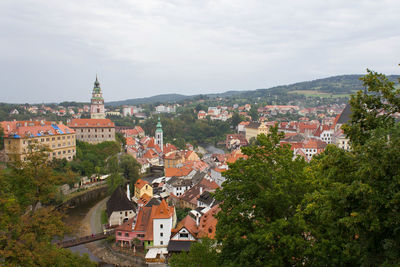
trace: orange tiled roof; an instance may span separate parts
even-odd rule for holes
[[[191,167],[187,166],[184,166],[180,168],[165,168],[165,176],[168,177],[178,176],[177,177],[183,176],[187,176],[193,169]]]
[[[138,204],[141,204],[146,205],[152,198],[152,197],[148,195],[146,193],[142,195],[138,201]]]
[[[179,232],[182,228],[186,228],[193,236],[196,236],[198,232],[198,228],[194,219],[188,214],[187,216],[178,223],[175,229],[172,230],[175,232]]]
[[[152,214],[152,218],[155,219],[164,219],[169,218],[173,215],[174,211],[174,210],[173,206],[168,206],[168,205],[163,198],[159,206],[152,206],[156,208],[155,209],[154,214]]]
[[[136,187],[140,189],[142,188],[147,184],[149,184],[147,181],[140,179],[139,178],[135,184],[135,188]]]
[[[216,205],[212,208],[202,216],[200,220],[199,231],[198,237],[208,237],[212,239],[215,238],[216,225],[217,225],[218,220],[214,217],[220,210],[219,205]]]
[[[68,126],[74,128],[99,127],[103,127],[101,128],[108,127],[115,127],[114,123],[109,119],[72,119]]]

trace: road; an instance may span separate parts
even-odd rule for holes
[[[99,233],[103,231],[102,229],[101,220],[101,215],[102,211],[106,209],[106,203],[109,198],[110,197],[106,197],[106,198],[97,203],[96,205],[91,208],[82,221],[82,227],[84,230],[86,235],[94,234],[95,233]]]

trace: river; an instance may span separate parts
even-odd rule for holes
[[[71,236],[66,236],[65,239],[69,239],[72,237],[76,237],[85,235],[84,231],[81,227],[81,223],[91,208],[105,197],[99,197],[98,199],[94,199],[90,201],[76,207],[67,210],[66,215],[67,215],[64,221],[72,230]],[[101,261],[102,260],[91,253],[85,245],[79,245],[79,246],[67,248],[74,252],[77,252],[82,255],[82,254],[87,253],[92,261],[98,263],[98,266],[104,267],[115,266]],[[101,242],[100,240],[96,242]]]

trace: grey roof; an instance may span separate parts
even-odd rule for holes
[[[191,186],[192,184],[192,180],[190,179],[184,179],[174,176],[169,180],[165,183],[169,184],[174,187],[183,186]]]
[[[186,241],[170,240],[167,248],[168,252],[174,252],[189,251],[190,247],[194,242],[195,241]]]
[[[338,119],[337,124],[344,124],[348,122],[351,118],[351,114],[352,114],[350,103],[349,105],[348,103],[340,115]]]
[[[153,205],[158,206],[159,206],[161,202],[160,200],[156,198],[152,198],[145,206],[146,207],[152,207]]]
[[[258,129],[261,124],[262,123],[255,122],[251,122],[245,127],[248,128]]]
[[[200,201],[206,204],[207,205],[211,205],[211,203],[212,203],[214,199],[211,193],[207,191],[204,191],[200,196],[198,200],[199,201]]]
[[[306,139],[305,138],[302,134],[298,133],[300,134],[296,134],[296,135],[281,139],[284,141],[291,142],[302,142]]]
[[[132,210],[136,212],[137,208],[137,204],[133,202],[128,199],[126,194],[120,185],[113,193],[110,198],[107,202],[106,207],[107,205],[107,212],[108,218],[115,211],[121,211]]]

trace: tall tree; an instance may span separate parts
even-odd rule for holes
[[[40,149],[33,149],[28,157],[28,161],[24,162],[17,162],[11,165],[9,170],[0,172],[0,210],[1,214],[0,227],[0,261],[2,265],[9,266],[94,266],[87,256],[82,257],[67,250],[59,248],[55,245],[51,241],[56,237],[63,237],[68,230],[62,221],[62,214],[56,210],[50,204],[54,198],[56,189],[55,186],[58,182],[57,178],[54,174],[47,159],[46,153]]]
[[[293,154],[288,146],[280,146],[279,142],[283,135],[282,133],[278,134],[278,129],[274,126],[268,136],[258,135],[259,146],[253,146],[242,148],[243,153],[249,157],[245,160],[239,160],[229,166],[229,170],[224,173],[226,179],[221,190],[217,190],[215,197],[221,201],[221,211],[217,214],[218,222],[216,234],[218,241],[222,243],[221,248],[221,257],[225,266],[274,266],[299,265],[305,260],[302,255],[305,249],[309,244],[304,235],[304,222],[296,214],[296,208],[301,202],[308,189],[306,185],[304,169],[306,165],[304,159],[297,158],[292,160]]]
[[[364,144],[371,135],[374,130],[378,128],[389,128],[393,126],[395,122],[393,114],[400,112],[400,87],[396,88],[395,83],[389,80],[384,74],[380,74],[371,70],[367,70],[368,74],[361,78],[365,89],[364,91],[359,91],[354,95],[351,96],[350,102],[352,111],[351,120],[349,125],[344,125],[344,131],[349,137],[351,142],[354,145]]]
[[[171,267],[216,267],[220,266],[218,262],[218,255],[216,251],[216,243],[212,239],[205,238],[197,242],[192,244],[188,253],[184,252],[179,254],[174,254],[168,262]]]

